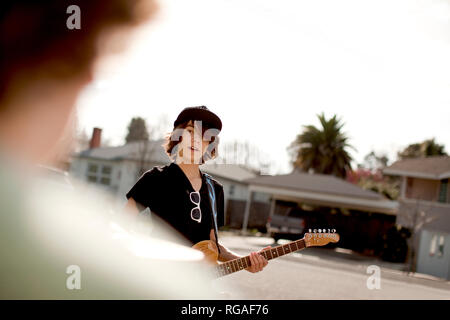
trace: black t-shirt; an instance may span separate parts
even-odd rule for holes
[[[126,195],[127,199],[131,197],[139,204],[145,208],[149,208],[152,213],[156,214],[178,231],[193,244],[203,240],[209,240],[210,236],[210,232],[214,227],[211,206],[205,174],[199,169],[202,178],[202,183],[200,191],[200,206],[202,217],[200,223],[191,218],[191,209],[196,206],[190,199],[190,192],[195,191],[186,175],[182,170],[174,161],[169,164],[162,166],[156,166],[150,170],[144,173]],[[224,198],[223,185],[211,177],[215,192],[217,208],[217,223],[219,228],[224,225]]]

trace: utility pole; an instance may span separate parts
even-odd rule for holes
[[[417,222],[419,207],[419,200],[416,200],[416,204],[414,210],[413,227],[412,225],[411,244],[410,249],[408,270],[408,274],[410,274],[415,271],[414,261],[415,255],[415,246],[416,232]]]

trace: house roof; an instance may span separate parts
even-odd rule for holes
[[[383,173],[387,175],[392,175],[412,177],[439,180],[443,179],[450,178],[450,156],[430,156],[430,157],[407,159],[397,161],[390,166],[384,169]]]
[[[146,161],[161,163],[165,163],[169,161],[169,159],[162,146],[165,140],[160,140],[141,142],[132,142],[121,146],[105,147],[96,148],[84,150],[76,155],[81,158],[88,158],[106,160],[141,160],[145,154]]]
[[[204,164],[200,166],[201,170],[212,175],[213,176],[227,179],[240,182],[244,182],[244,180],[258,176],[255,173],[239,165],[233,164],[220,164],[214,163],[212,164]]]
[[[378,199],[384,199],[383,196],[373,191],[364,189],[344,180],[331,175],[302,173],[295,171],[293,173],[284,175],[266,176],[262,176],[245,180],[250,184],[266,186],[270,187],[285,188],[304,191],[354,197],[377,200]]]
[[[88,158],[102,160],[118,161],[123,160],[135,160],[139,161],[144,153],[146,146],[147,148],[147,162],[166,163],[170,162],[169,158],[162,147],[164,140],[157,140],[155,141],[148,141],[147,146],[142,142],[133,142],[120,146],[94,148],[85,150],[75,155],[81,158]],[[232,164],[205,164],[200,166],[201,170],[214,176],[241,182],[246,179],[251,178],[256,176],[256,174],[238,165]]]
[[[260,192],[272,194],[273,198],[282,200],[307,202],[313,204],[342,207],[353,209],[390,214],[396,214],[398,209],[398,202],[387,199],[374,191],[364,189],[344,180],[338,178],[331,175],[317,174],[311,174],[294,171],[293,173],[284,175],[268,176],[262,176],[244,180],[249,183],[249,190],[252,192]]]

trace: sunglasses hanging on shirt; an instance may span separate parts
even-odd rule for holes
[[[200,206],[200,193],[199,191],[195,191],[190,193],[190,201],[196,205],[191,211],[191,219],[200,223],[201,221],[202,216]]]

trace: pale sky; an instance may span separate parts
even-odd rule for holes
[[[349,150],[357,164],[372,150],[387,153],[391,161],[395,160],[396,152],[410,144],[434,137],[450,151],[450,0],[403,1],[391,0],[364,1],[236,0],[161,0],[157,19],[134,34],[130,41],[131,46],[120,56],[105,62],[96,80],[78,100],[79,125],[90,135],[94,126],[103,128],[103,137],[118,145],[123,144],[127,126],[132,117],[141,116],[151,125],[166,115],[169,123],[168,131],[179,112],[186,106],[206,105],[222,119],[221,141],[246,141],[258,147],[274,163],[271,174],[288,173],[290,169],[287,147],[301,131],[303,125],[319,125],[316,115],[323,111],[328,119],[335,114],[345,123],[344,131],[357,151]]]

